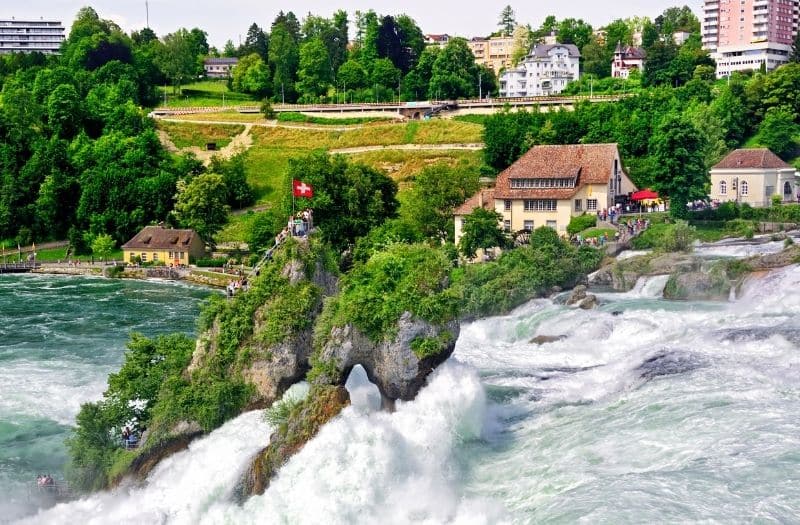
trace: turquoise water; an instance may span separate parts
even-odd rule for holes
[[[118,280],[85,277],[0,275],[0,495],[0,523],[26,505],[28,487],[38,473],[49,473],[59,479],[66,457],[63,442],[82,403],[98,399],[105,389],[107,376],[121,365],[130,332],[137,331],[149,336],[177,331],[193,334],[200,302],[212,292],[206,289],[177,283]]]

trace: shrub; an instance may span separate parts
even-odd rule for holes
[[[674,224],[657,224],[653,225],[631,241],[632,247],[636,249],[654,249],[666,252],[689,251],[696,237],[696,232],[694,227],[689,225],[686,221],[679,220]]]
[[[771,202],[772,206],[781,206],[783,203],[783,199],[782,195],[778,194],[774,194],[771,198]]]
[[[196,259],[195,263],[198,267],[215,268],[220,268],[224,266],[229,261],[225,256],[220,258],[202,258]]]
[[[567,227],[567,231],[570,235],[574,235],[582,231],[596,226],[597,222],[597,217],[594,215],[588,215],[585,213],[581,215],[572,217],[568,226]]]
[[[453,337],[451,333],[444,331],[435,337],[418,337],[411,341],[411,348],[416,357],[421,360],[439,355],[442,352],[453,342]]]

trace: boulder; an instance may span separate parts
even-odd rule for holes
[[[340,375],[344,378],[356,364],[362,364],[371,382],[377,385],[383,396],[391,400],[411,400],[424,385],[428,375],[452,354],[460,331],[459,321],[454,320],[440,326],[414,317],[409,312],[405,312],[398,321],[396,335],[377,342],[373,341],[351,324],[333,328],[319,355],[320,361],[334,362]],[[442,347],[437,354],[420,359],[413,351],[412,344],[416,339],[429,338],[441,341]],[[321,377],[321,382],[339,383],[341,378]]]
[[[583,285],[577,285],[572,291],[569,297],[566,302],[567,305],[574,305],[579,303],[587,297],[587,287]]]
[[[565,335],[555,335],[557,336],[549,335],[539,335],[528,341],[532,344],[540,345],[560,341],[565,339],[568,337]]]
[[[595,308],[598,306],[598,301],[596,296],[592,294],[587,294],[578,304],[579,309],[587,310]]]
[[[721,272],[699,272],[672,274],[664,290],[664,298],[675,300],[708,300],[725,301],[729,298],[731,283]]]

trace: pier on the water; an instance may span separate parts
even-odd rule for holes
[[[32,271],[41,267],[41,263],[29,262],[18,262],[16,263],[0,263],[0,274],[9,273],[27,273]]]

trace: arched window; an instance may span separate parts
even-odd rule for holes
[[[719,185],[719,193],[722,195],[726,195],[727,193],[727,185],[726,181],[722,180]]]
[[[793,193],[791,184],[789,181],[785,181],[783,191],[785,201],[786,200],[791,200],[792,195]]]
[[[747,181],[742,181],[741,184],[741,189],[740,193],[743,197],[744,196],[748,195],[748,185]]]

